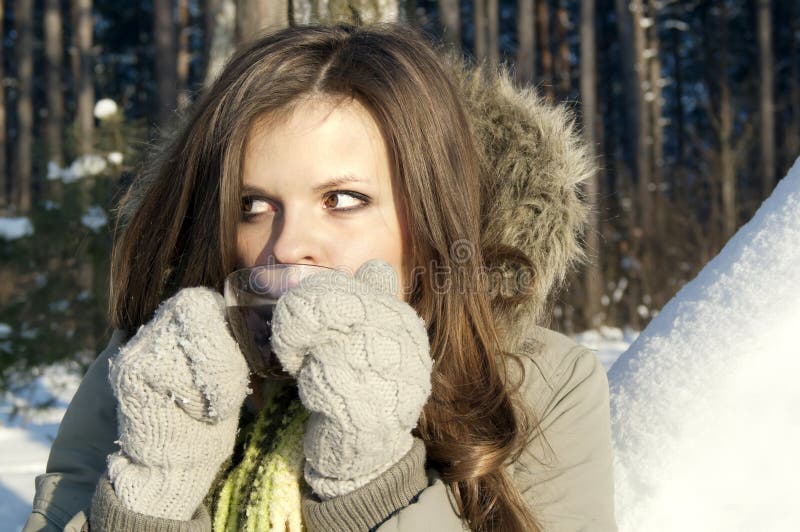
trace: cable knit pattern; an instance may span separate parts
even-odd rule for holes
[[[109,376],[112,389],[118,401],[119,451],[108,456],[108,474],[117,495],[126,508],[139,513],[176,520],[188,520],[195,513],[212,482],[220,465],[232,452],[238,425],[239,411],[248,391],[248,367],[226,323],[223,297],[208,287],[184,288],[160,305],[151,321],[144,325],[110,362]]]
[[[380,259],[374,259],[361,266],[353,277],[335,269],[306,277],[279,299],[273,316],[272,347],[286,371],[297,378],[300,399],[311,413],[303,443],[306,460],[304,477],[316,494],[324,500],[350,493],[383,473],[409,452],[413,442],[411,433],[430,394],[432,363],[426,326],[412,307],[396,296],[397,276],[392,266]]]

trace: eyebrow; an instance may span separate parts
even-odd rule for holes
[[[313,191],[317,193],[346,184],[353,183],[362,183],[366,181],[361,178],[353,174],[345,174],[338,176],[334,176],[323,183],[314,187]]]
[[[342,174],[344,175],[335,176],[318,185],[313,188],[313,193],[319,193],[349,183],[364,183],[367,181],[356,175],[352,174]],[[244,184],[242,187],[242,193],[250,193],[265,194],[265,190],[257,186]]]

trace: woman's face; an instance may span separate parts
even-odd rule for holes
[[[237,231],[237,252],[240,268],[269,262],[312,264],[334,267],[343,267],[352,272],[369,259],[380,258],[392,265],[398,274],[399,288],[404,287],[403,260],[407,247],[407,230],[399,199],[393,190],[388,153],[378,126],[364,106],[354,99],[336,105],[329,100],[313,99],[300,101],[285,120],[257,122],[247,140],[244,165],[242,193],[242,218]]]

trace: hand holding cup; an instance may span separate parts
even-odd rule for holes
[[[397,297],[397,276],[390,264],[375,258],[361,266],[353,276],[338,270],[325,271],[303,279],[277,302],[272,323],[272,346],[285,371],[297,379],[300,399],[311,413],[304,439],[305,477],[312,489],[323,499],[346,494],[364,485],[398,462],[411,448],[413,440],[411,433],[430,394],[432,363],[426,326],[412,307]]]

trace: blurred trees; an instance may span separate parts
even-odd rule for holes
[[[599,324],[641,327],[709,260],[753,213],[800,152],[800,8],[795,0],[408,0],[402,1],[346,0],[144,0],[138,3],[103,0],[1,0],[0,5],[0,80],[0,219],[32,225],[20,238],[0,237],[0,325],[0,357],[0,369],[68,357],[90,360],[107,338],[105,314],[113,206],[137,171],[144,149],[158,140],[216,75],[237,44],[269,29],[314,22],[400,20],[419,27],[429,38],[462,51],[471,60],[512,65],[518,82],[532,84],[544,98],[572,109],[600,167],[584,192],[596,203],[585,242],[595,260],[593,267],[571,275],[569,289],[559,297],[551,326],[569,331]]]

